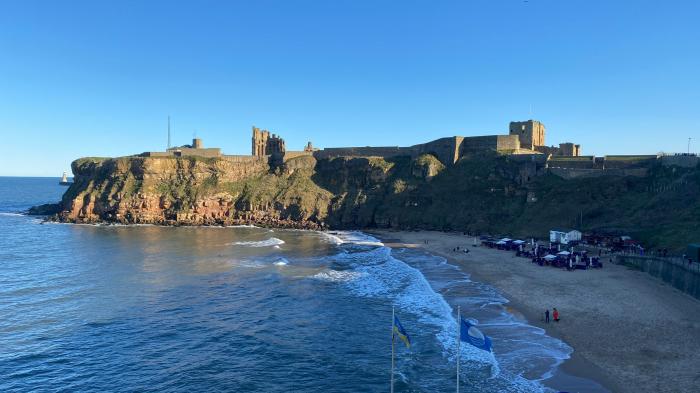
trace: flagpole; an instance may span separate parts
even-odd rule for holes
[[[395,315],[394,306],[392,306],[392,316],[391,339],[391,375],[390,392],[393,393],[394,391],[394,337],[394,333]]]
[[[458,310],[457,315],[458,313],[457,324],[457,367],[456,388],[456,392],[459,393],[460,389],[460,369],[461,347],[461,342],[460,344],[461,338],[460,336],[461,332],[461,308],[458,304]]]

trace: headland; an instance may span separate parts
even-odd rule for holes
[[[191,144],[116,158],[81,158],[72,163],[74,182],[57,205],[33,209],[37,213],[55,213],[51,218],[62,222],[179,225],[234,225],[239,224],[314,229],[359,229],[374,228],[452,230],[544,238],[553,227],[573,227],[592,233],[631,235],[652,247],[666,247],[677,252],[700,237],[700,199],[700,171],[696,155],[582,156],[582,146],[567,141],[553,147],[545,144],[545,127],[540,121],[510,122],[507,134],[447,137],[408,147],[341,147],[318,149],[309,142],[301,151],[288,150],[284,138],[253,126],[250,155],[226,155],[218,148],[205,148],[202,140],[196,137]]]

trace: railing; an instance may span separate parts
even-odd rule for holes
[[[677,255],[670,255],[666,254],[666,256],[660,255],[659,256],[657,251],[656,253],[638,252],[626,250],[624,251],[612,254],[610,255],[614,255],[633,256],[639,258],[652,259],[662,261],[666,263],[670,263],[683,268],[691,272],[700,273],[700,263],[697,261],[693,261],[690,263],[688,263],[688,258],[683,256]]]

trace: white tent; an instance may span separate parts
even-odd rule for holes
[[[555,255],[549,254],[545,256],[544,259],[549,260],[553,260],[557,258]]]
[[[508,243],[506,242],[502,240],[495,243],[498,245],[504,245]]]
[[[570,252],[566,251],[561,251],[560,253],[559,251],[557,255],[561,255],[566,256],[570,255]]]
[[[523,244],[526,242],[522,240],[516,240],[512,242],[517,245]]]
[[[504,242],[508,242],[512,241],[512,239],[505,237],[507,238],[503,238],[500,240]]]

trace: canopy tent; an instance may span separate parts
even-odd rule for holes
[[[498,245],[504,245],[508,243],[506,242],[502,240],[495,243]]]
[[[509,242],[513,240],[509,238],[508,238],[502,238],[501,241],[504,242]]]
[[[544,259],[549,260],[553,260],[557,258],[555,255],[549,254],[545,256]]]
[[[525,241],[521,240],[516,240],[514,241],[513,242],[513,243],[518,245],[526,243]]]
[[[560,251],[562,252],[558,252],[557,255],[561,255],[566,256],[570,255],[570,252],[566,251]]]

